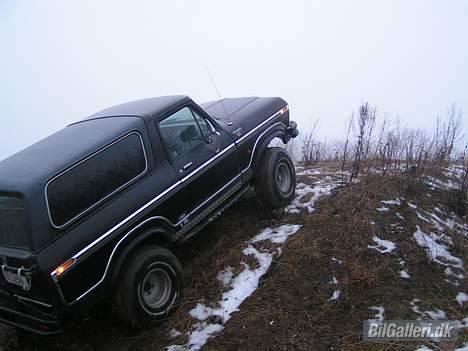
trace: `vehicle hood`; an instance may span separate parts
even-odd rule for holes
[[[220,125],[233,135],[234,138],[251,130],[270,117],[287,105],[286,101],[278,97],[241,97],[239,98],[227,98],[215,101],[207,102],[200,105],[207,113],[217,120]],[[242,133],[232,133],[240,128],[242,129]],[[233,123],[229,127],[229,119]]]

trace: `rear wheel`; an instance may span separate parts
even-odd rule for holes
[[[287,206],[294,199],[296,183],[295,172],[293,164],[289,156],[285,150],[278,147],[266,149],[257,168],[257,172],[255,180],[255,190],[258,197],[267,208],[272,209],[277,209]]]
[[[147,246],[139,250],[131,257],[125,270],[122,274],[117,291],[115,302],[115,306],[120,317],[125,322],[133,327],[144,328],[150,328],[155,326],[171,312],[175,305],[177,300],[181,297],[183,286],[183,270],[179,261],[168,249],[156,246]]]

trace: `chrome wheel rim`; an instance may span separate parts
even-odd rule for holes
[[[291,182],[291,176],[289,170],[289,169],[286,164],[282,163],[278,166],[276,180],[279,189],[282,193],[286,193],[290,190]]]
[[[149,307],[153,309],[157,309],[162,307],[166,305],[171,297],[172,285],[172,281],[168,273],[164,270],[160,268],[156,268],[147,273],[141,284],[140,289],[140,295],[144,303]]]

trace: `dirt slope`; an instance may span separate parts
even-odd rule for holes
[[[312,169],[298,169],[298,183],[297,198],[280,219],[274,220],[252,196],[242,200],[177,252],[187,266],[187,291],[179,309],[160,327],[150,331],[136,332],[119,327],[105,308],[96,311],[85,323],[57,338],[43,339],[21,334],[17,350],[101,350],[105,349],[150,350],[181,350],[202,348],[206,350],[377,350],[392,349],[415,350],[423,343],[371,344],[361,342],[362,320],[375,318],[396,319],[459,319],[462,335],[456,344],[424,344],[430,349],[452,350],[467,341],[468,310],[463,293],[468,293],[466,274],[468,228],[461,218],[451,212],[452,205],[443,181],[408,185],[404,177],[370,177],[345,188],[341,183],[342,174],[330,165],[321,165]]]

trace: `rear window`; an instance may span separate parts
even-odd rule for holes
[[[64,172],[48,183],[46,190],[51,222],[57,228],[63,227],[97,205],[111,195],[121,189],[146,172],[147,165],[145,153],[141,138],[138,133],[132,133],[98,152]]]
[[[19,197],[7,195],[0,195],[0,246],[4,247],[21,248],[30,248],[30,234],[28,228],[28,223],[25,203],[23,199]]]

